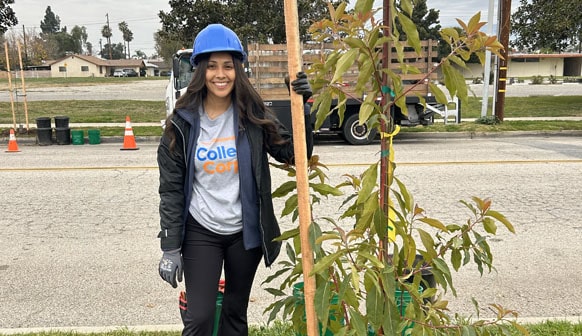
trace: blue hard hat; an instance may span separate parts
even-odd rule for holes
[[[189,62],[195,67],[198,63],[200,55],[216,52],[227,52],[231,53],[243,62],[247,57],[240,40],[236,34],[230,29],[221,24],[210,24],[199,32],[194,41],[193,46],[193,52]]]

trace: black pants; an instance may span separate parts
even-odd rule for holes
[[[245,250],[243,243],[242,232],[231,235],[219,235],[211,232],[203,227],[189,215],[182,251],[186,292],[188,305],[182,336],[211,336],[213,330],[218,284],[224,265],[225,288],[218,331],[217,335],[232,336],[248,336],[247,309],[252,285],[257,268],[262,256],[262,252],[260,248]]]

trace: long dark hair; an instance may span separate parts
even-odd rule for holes
[[[239,125],[244,125],[250,122],[263,128],[267,135],[276,144],[281,144],[287,142],[278,133],[278,124],[272,111],[265,106],[263,100],[251,84],[244,70],[241,60],[237,57],[233,57],[235,73],[234,87],[231,96],[234,104],[238,110]],[[203,103],[207,95],[206,80],[206,71],[210,54],[205,54],[200,56],[196,69],[185,93],[177,100],[173,114],[169,116],[166,121],[165,134],[171,139],[170,148],[172,151],[175,144],[175,135],[171,121],[172,118],[177,109],[187,109],[197,114],[198,109]]]

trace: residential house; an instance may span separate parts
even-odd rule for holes
[[[520,54],[514,53],[509,55],[509,60],[507,77],[510,79],[519,77],[523,78],[527,78],[535,76],[550,77],[582,77],[582,54],[578,53],[550,54]],[[478,78],[483,78],[483,65],[474,63],[468,64],[466,69],[459,68],[466,79]],[[492,73],[494,68],[492,67]]]
[[[51,77],[105,77],[112,76],[115,69],[133,69],[138,73],[140,73],[140,69],[145,68],[145,64],[143,60],[139,59],[128,59],[108,60],[86,55],[72,54],[51,62],[50,64]]]

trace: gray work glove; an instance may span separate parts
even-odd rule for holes
[[[303,102],[306,103],[307,101],[313,94],[312,89],[307,79],[307,75],[303,72],[298,72],[295,80],[290,83],[292,88],[294,92],[303,96]],[[289,79],[287,76],[286,81],[287,86],[289,87],[288,83]]]
[[[162,279],[170,284],[173,288],[177,288],[177,281],[181,283],[183,276],[183,270],[182,263],[181,250],[176,248],[175,250],[163,251],[163,255],[160,261],[159,266],[159,273]]]

